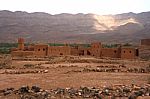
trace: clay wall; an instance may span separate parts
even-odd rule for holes
[[[118,48],[103,48],[101,52],[101,57],[105,57],[118,58],[120,57],[120,52]]]
[[[67,45],[65,46],[49,46],[46,44],[41,44],[25,46],[24,48],[24,39],[20,38],[18,40],[18,48],[12,48],[11,51],[11,55],[14,56],[34,56],[41,57],[57,55],[88,55],[100,57],[109,57],[114,58],[131,59],[136,58],[138,55],[138,50],[137,50],[134,48],[121,48],[123,47],[115,48],[102,48],[102,47],[101,43],[92,43],[90,48],[86,48],[81,46],[71,47]],[[147,41],[141,41],[141,44],[148,44],[150,43],[146,40]]]
[[[124,59],[132,59],[136,58],[136,49],[132,48],[122,48],[121,51],[121,58]]]
[[[23,57],[28,56],[33,56],[34,55],[34,51],[22,51],[18,50],[20,51],[12,51],[11,54],[13,56]]]
[[[67,46],[49,46],[48,49],[48,56],[50,56],[53,55],[51,56],[56,55],[70,55],[71,53],[71,47]]]
[[[71,48],[71,55],[77,55],[75,56],[79,55],[79,49],[77,48]]]
[[[91,48],[102,48],[102,46],[100,42],[96,42],[91,44]]]
[[[41,56],[39,57],[46,56],[47,56],[48,50],[48,45],[44,44],[37,44],[39,45],[34,45],[34,53],[35,51],[34,55],[37,56]]]
[[[90,50],[88,50],[91,55],[94,56],[101,57],[101,53],[102,47],[101,43],[97,42],[99,43],[92,43],[91,46]]]
[[[78,49],[78,55],[82,55],[86,56],[87,55],[87,51],[90,50],[88,48],[80,47]]]
[[[18,51],[20,49],[16,48],[11,48],[11,52],[14,51]]]
[[[101,57],[101,48],[90,48],[92,49],[88,50],[91,56]]]
[[[25,46],[24,49],[24,51],[34,51],[34,46],[30,45],[29,46]]]
[[[72,47],[71,50],[71,55],[77,55],[84,56],[89,55],[88,52],[89,48],[79,47]]]

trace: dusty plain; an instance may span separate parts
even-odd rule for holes
[[[93,86],[97,87],[110,85],[117,84],[141,84],[148,83],[148,82],[150,75],[149,73],[143,73],[134,71],[132,72],[127,71],[127,69],[133,68],[134,69],[138,69],[142,68],[145,69],[150,66],[150,61],[144,61],[136,59],[137,60],[123,60],[104,58],[103,59],[99,58],[92,57],[66,56],[62,56],[58,57],[40,58],[13,58],[11,62],[11,66],[3,69],[0,69],[0,89],[9,87],[13,87],[12,86],[17,88],[23,85],[37,85],[42,87],[43,88],[54,88],[61,87],[65,88],[68,87]],[[112,69],[113,67],[116,71],[97,71],[100,69]],[[40,71],[37,73],[32,73],[32,71]],[[120,69],[123,71],[118,71],[118,69]],[[39,72],[42,71],[44,72]]]

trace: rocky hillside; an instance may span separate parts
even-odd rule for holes
[[[150,12],[145,12],[137,14],[133,13],[127,13],[115,15],[106,15],[84,14],[81,13],[77,14],[70,14],[64,13],[55,15],[51,15],[46,13],[40,12],[30,13],[18,11],[14,12],[3,10],[4,11],[0,11],[0,42],[15,42],[18,37],[24,37],[27,41],[32,42],[32,41],[37,42],[57,42],[62,43],[66,42],[71,43],[89,43],[95,41],[100,41],[108,43],[117,43],[128,42],[139,43],[140,38],[146,38],[150,37]]]

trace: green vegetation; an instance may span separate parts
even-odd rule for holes
[[[123,46],[129,47],[127,46],[132,46],[132,44],[127,43],[126,42]]]
[[[16,48],[18,45],[18,43],[0,43],[0,53],[3,54],[9,54],[10,52],[11,47],[12,48]],[[68,44],[68,45],[73,47],[77,46],[90,47],[90,44]],[[47,45],[52,46],[63,46],[66,44],[60,44],[56,43],[58,44],[54,43],[50,43]],[[31,45],[29,43],[25,43],[25,46]]]
[[[118,44],[108,44],[110,45],[106,44],[103,44],[102,47],[105,48],[114,48],[118,47]]]
[[[18,45],[18,43],[0,43],[0,53],[3,54],[9,54],[10,52],[11,47],[12,48],[16,48]],[[25,46],[28,46],[29,44],[30,43],[26,43]]]
[[[0,53],[3,54],[9,54],[10,53],[10,49],[14,47],[17,47],[17,43],[0,43]]]
[[[60,44],[52,43],[47,44],[50,46],[64,46],[66,44]]]
[[[68,44],[68,45],[73,47],[77,46],[90,47],[90,44]],[[65,44],[60,44],[56,43],[58,44],[54,43],[50,43],[47,45],[52,46],[65,46]]]

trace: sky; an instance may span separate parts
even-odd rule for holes
[[[130,12],[138,13],[143,12],[150,11],[150,0],[0,0],[0,10],[20,11],[33,12],[44,12],[52,14],[69,13],[75,14],[80,13],[92,13],[101,15],[112,14],[118,14]]]

